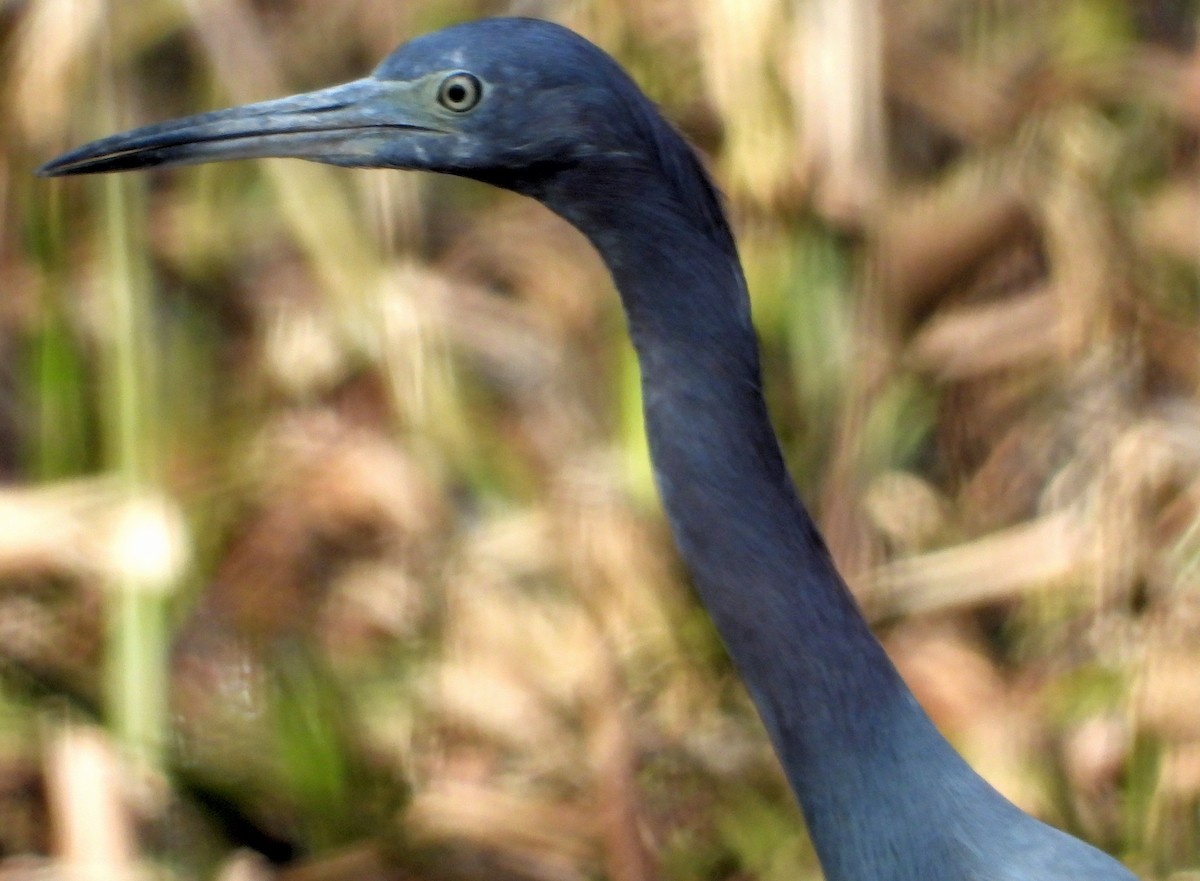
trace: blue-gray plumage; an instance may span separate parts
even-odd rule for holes
[[[677,541],[699,593],[753,697],[802,809],[826,876],[833,881],[1132,881],[1133,876],[1108,855],[1023,813],[974,773],[933,726],[872,634],[846,588],[789,478],[761,393],[759,358],[742,271],[719,196],[692,150],[613,60],[586,40],[555,24],[525,19],[491,19],[448,28],[403,45],[370,76],[343,86],[141,128],[88,144],[41,167],[41,175],[88,173],[251,157],[293,156],[339,165],[421,169],[470,177],[534,197],[578,227],[600,252],[619,290],[641,367],[646,424],[658,485]]]

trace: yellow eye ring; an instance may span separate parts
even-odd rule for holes
[[[445,108],[456,113],[465,113],[474,108],[482,98],[483,90],[482,83],[474,75],[464,72],[458,72],[449,75],[442,82],[438,89],[437,100]]]

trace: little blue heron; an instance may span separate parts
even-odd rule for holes
[[[658,486],[676,541],[698,591],[753,698],[803,812],[826,878],[837,881],[1132,881],[1133,876],[1110,856],[1022,812],[979,777],[941,736],[894,668],[843,583],[788,474],[762,395],[759,354],[737,249],[716,189],[691,148],[612,58],[564,27],[537,20],[498,18],[458,25],[420,37],[399,48],[368,77],[335,87],[140,128],[93,142],[45,164],[38,173],[53,176],[258,157],[298,157],[336,165],[426,170],[470,177],[535,198],[581,230],[600,253],[619,291],[641,368],[646,426]]]

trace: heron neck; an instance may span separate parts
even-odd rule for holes
[[[677,542],[701,598],[748,687],[799,800],[829,879],[839,878],[885,843],[879,834],[910,808],[893,803],[902,792],[923,808],[925,824],[935,800],[917,798],[957,775],[973,785],[978,779],[936,731],[874,637],[836,569],[789,476],[762,395],[758,347],[750,319],[745,283],[733,242],[692,227],[688,217],[673,213],[671,199],[647,182],[608,216],[593,209],[585,215],[550,203],[582,229],[600,251],[620,292],[641,368],[647,433],[658,486]],[[888,822],[870,822],[875,811],[890,811]]]

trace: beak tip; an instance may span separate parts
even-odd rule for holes
[[[64,154],[48,161],[42,164],[35,169],[33,173],[36,177],[43,178],[49,178],[66,176],[77,172],[74,163],[67,161],[69,154]]]

